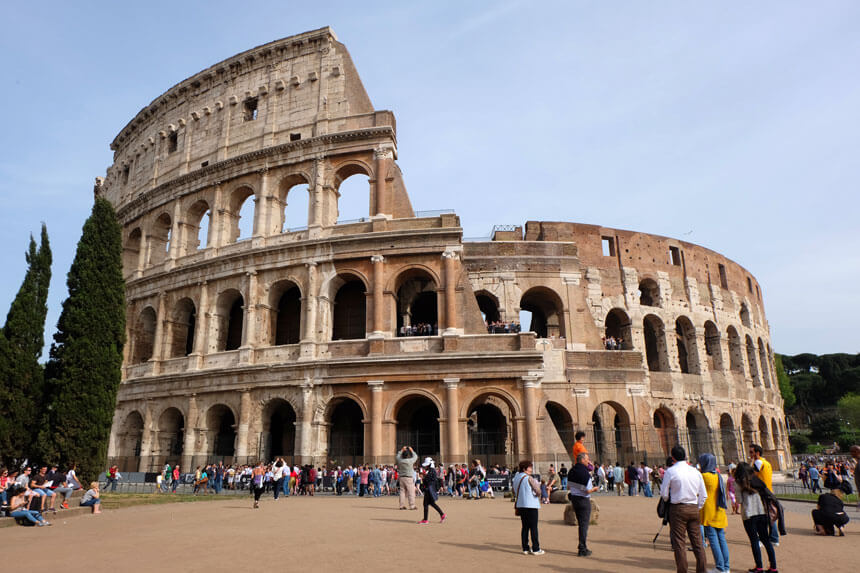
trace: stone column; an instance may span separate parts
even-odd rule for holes
[[[373,380],[367,382],[371,392],[371,441],[370,454],[371,460],[375,463],[378,458],[382,455],[382,439],[383,417],[383,399],[382,392],[384,384],[382,380]]]
[[[195,326],[195,330],[192,355],[195,357],[190,367],[198,369],[202,367],[202,360],[204,355],[208,353],[209,324],[209,308],[208,285],[207,281],[203,281],[197,284],[200,290],[199,305],[197,309],[197,321]]]
[[[318,284],[317,286],[318,274],[317,262],[306,263],[307,275],[307,289],[302,300],[304,315],[304,319],[302,325],[302,337],[300,343],[300,355],[299,360],[311,360],[315,358],[317,337],[316,332],[317,328]]]
[[[449,247],[442,255],[444,265],[445,301],[445,329],[443,334],[448,335],[458,335],[457,320],[456,289],[457,273],[456,263],[458,256],[458,252]]]
[[[238,459],[238,463],[246,463],[249,450],[248,446],[249,428],[252,406],[250,393],[248,389],[242,389],[240,396],[240,400],[239,419],[237,428],[236,447],[236,456]]]
[[[383,311],[384,303],[384,257],[381,255],[374,255],[370,258],[373,265],[373,286],[372,291],[373,321],[373,331],[368,338],[384,338],[384,315]]]
[[[541,386],[541,375],[529,375],[523,377],[523,399],[524,413],[526,428],[526,441],[528,454],[533,460],[538,453],[539,446],[538,442],[537,421],[537,391]]]
[[[155,433],[152,427],[152,409],[149,399],[144,403],[144,416],[141,440],[141,445],[138,472],[145,472],[150,470],[152,461],[152,445],[153,437]]]
[[[375,169],[375,213],[371,214],[378,218],[391,218],[393,209],[390,201],[388,183],[386,178],[390,164],[394,156],[393,149],[389,148],[381,148],[376,150],[375,155],[376,164]]]
[[[445,378],[443,381],[446,387],[446,409],[447,425],[446,430],[448,441],[446,459],[451,462],[458,462],[462,461],[462,456],[459,432],[459,395],[458,397],[459,378]]]
[[[193,461],[193,457],[197,454],[196,450],[198,414],[196,395],[192,394],[189,398],[188,405],[188,414],[185,423],[185,432],[183,440],[183,450],[181,460],[181,465],[185,472],[193,472],[194,468],[191,467]]]
[[[324,199],[325,167],[325,162],[323,158],[319,158],[314,161],[313,183],[310,186],[310,203],[309,207],[310,213],[308,224],[310,237],[316,236],[323,225]]]
[[[164,335],[165,327],[168,322],[166,316],[166,304],[167,292],[160,292],[159,296],[156,323],[156,329],[154,334],[153,347],[153,353],[150,360],[153,364],[152,372],[156,376],[160,371],[160,363],[164,357]]]
[[[313,456],[314,447],[312,437],[312,428],[314,408],[313,383],[308,378],[302,386],[302,406],[300,430],[300,448],[299,455],[303,463],[314,463]]]
[[[140,277],[147,263],[147,255],[149,247],[149,242],[148,235],[142,228],[141,231],[140,248],[138,254],[138,259],[136,272],[136,276]]]
[[[255,197],[255,210],[252,237],[266,236],[271,233],[272,198],[269,193],[270,174],[268,168],[264,168],[260,170],[261,178],[259,191]]]

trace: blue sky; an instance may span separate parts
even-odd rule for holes
[[[776,352],[860,352],[860,224],[860,152],[860,35],[858,2],[426,2],[153,2],[142,3],[94,2],[19,3],[5,7],[0,56],[4,76],[0,98],[5,119],[0,136],[0,264],[0,318],[5,313],[23,277],[28,236],[47,222],[55,259],[46,339],[49,343],[66,292],[65,279],[83,223],[90,210],[92,183],[113,160],[108,144],[134,114],[175,83],[231,55],[278,38],[329,25],[349,49],[376,109],[392,109],[398,117],[399,162],[415,209],[456,208],[467,236],[486,235],[494,224],[522,223],[528,219],[579,221],[678,237],[717,250],[748,268],[760,280]]]

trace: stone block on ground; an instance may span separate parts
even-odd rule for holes
[[[565,507],[563,517],[564,521],[567,525],[576,526],[578,523],[575,512],[571,503],[568,502]],[[590,525],[598,525],[600,509],[592,497],[591,502],[592,510],[590,520]]]
[[[556,490],[551,492],[549,497],[550,503],[556,503],[561,504],[568,503],[567,492],[563,490]]]

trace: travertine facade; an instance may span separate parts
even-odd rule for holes
[[[777,464],[787,458],[787,443],[760,288],[749,272],[715,252],[674,239],[573,223],[528,222],[524,227],[497,228],[490,240],[465,243],[455,213],[414,213],[397,164],[396,126],[392,112],[374,110],[344,45],[327,28],[280,40],[237,55],[178,84],[143,109],[113,141],[114,162],[96,190],[115,204],[124,229],[124,264],[128,287],[128,345],[109,453],[127,469],[151,469],[171,460],[188,467],[213,458],[243,461],[283,455],[317,463],[391,460],[396,447],[405,441],[450,463],[474,457],[509,463],[523,457],[563,461],[575,429],[587,429],[592,448],[603,461],[664,458],[667,446],[679,440],[692,449],[735,458],[750,441],[760,441]],[[357,222],[337,222],[340,182],[353,175],[369,179],[368,217]],[[483,320],[516,320],[521,310],[532,312],[531,333],[488,334]],[[307,206],[307,227],[284,230],[285,213]],[[428,335],[399,337],[404,325],[436,325]],[[624,350],[604,350],[602,336],[622,337]],[[240,216],[254,217],[248,237]]]

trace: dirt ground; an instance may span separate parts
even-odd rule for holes
[[[519,541],[520,525],[509,501],[500,499],[476,501],[444,498],[439,503],[449,516],[443,525],[433,511],[430,525],[417,526],[420,511],[399,511],[396,499],[325,496],[263,499],[259,510],[252,510],[250,498],[233,497],[212,503],[187,503],[135,507],[62,520],[61,513],[50,528],[16,527],[0,530],[5,563],[30,570],[95,571],[146,571],[203,572],[244,570],[254,563],[266,570],[289,570],[300,565],[320,572],[353,570],[357,567],[389,564],[392,570],[427,571],[463,570],[473,564],[473,571],[513,571],[519,568],[553,571],[619,572],[624,571],[675,571],[666,527],[654,546],[652,540],[660,524],[655,512],[656,499],[599,496],[600,524],[590,528],[589,543],[593,557],[576,557],[577,529],[563,524],[563,505],[544,505],[541,510],[540,539],[546,556],[522,556]],[[778,564],[782,572],[811,571],[825,564],[828,572],[856,571],[860,531],[855,510],[845,538],[813,536],[808,512],[812,505],[793,504],[787,513],[788,533],[777,550]],[[727,531],[733,571],[744,571],[753,565],[750,548],[739,517],[731,515]],[[714,566],[708,549],[709,568]],[[692,572],[694,558],[689,554]]]

